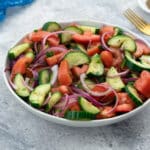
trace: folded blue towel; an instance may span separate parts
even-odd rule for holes
[[[34,1],[32,0],[0,0],[0,21],[4,19],[6,14],[6,10],[8,7],[19,6],[23,6],[32,2]]]

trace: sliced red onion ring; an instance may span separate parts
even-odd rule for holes
[[[41,56],[45,55],[47,52],[54,51],[58,51],[62,52],[63,51],[67,51],[67,49],[62,47],[50,47],[52,48],[48,48],[40,51],[40,52],[37,56],[35,60],[35,63]]]
[[[116,100],[115,104],[111,110],[107,112],[107,114],[112,113],[116,108],[118,106],[119,100],[117,92],[113,89],[112,90],[116,97],[116,98],[115,102]]]
[[[15,90],[17,89],[16,85],[12,82],[11,77],[11,75],[8,79],[8,81],[11,87]]]
[[[52,85],[56,82],[58,74],[58,65],[55,65],[51,68],[52,72],[52,78],[50,82],[51,86]]]
[[[27,77],[26,79],[22,81],[23,85],[30,91],[33,91],[33,88],[28,85],[29,79]]]
[[[34,42],[34,49],[37,55],[38,51],[38,47],[37,49],[38,42]]]
[[[48,96],[42,105],[42,106],[46,106],[44,105],[48,104],[49,101],[51,97],[51,96],[50,92]]]
[[[132,82],[136,81],[138,78],[134,78],[130,77],[132,78],[124,78],[122,79],[125,83]]]
[[[101,39],[102,46],[107,50],[111,52],[113,52],[113,50],[106,45],[108,44],[106,44],[104,39],[106,35],[113,33],[111,32],[106,32],[102,34]]]
[[[80,75],[80,80],[82,85],[84,89],[85,90],[90,94],[93,96],[100,97],[100,96],[104,96],[110,93],[112,90],[110,87],[107,87],[109,89],[104,92],[99,92],[91,91],[88,87],[85,82],[86,75],[84,73]],[[106,86],[103,84],[98,85],[101,86],[102,86],[106,88]]]
[[[37,71],[32,69],[33,68],[28,68],[32,73],[34,80],[37,80],[38,76],[38,72]]]
[[[59,31],[50,33],[46,36],[45,36],[42,42],[42,49],[46,48],[45,47],[46,42],[47,40],[50,36],[58,34],[63,33],[75,34],[77,32],[67,31]]]
[[[82,90],[77,88],[73,86],[71,87],[74,92],[79,93],[76,95],[81,96],[85,98],[94,105],[98,107],[104,106],[108,104],[108,102],[104,103],[102,103],[96,100],[91,96],[87,93]]]
[[[128,69],[124,71],[114,75],[107,75],[107,77],[112,78],[120,76],[124,76],[128,74],[130,70]]]

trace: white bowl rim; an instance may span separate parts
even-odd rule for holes
[[[150,13],[150,9],[146,6],[146,1],[148,0],[138,0],[138,3],[139,5],[145,12]]]
[[[4,63],[3,74],[4,80],[8,88],[11,92],[14,97],[26,108],[31,112],[49,121],[51,121],[60,124],[75,127],[92,127],[108,125],[118,122],[119,122],[128,118],[134,115],[144,109],[150,102],[150,100],[148,100],[141,106],[135,109],[130,112],[123,114],[122,115],[111,118],[98,120],[84,121],[76,121],[68,120],[64,118],[60,118],[43,112],[39,110],[34,108],[24,101],[15,93],[11,87],[8,82],[8,80],[6,76],[6,72],[4,72],[5,69],[7,64],[8,57],[6,55],[5,65]],[[116,24],[110,24],[112,23],[98,21],[92,20],[71,20],[69,21],[65,21],[61,22],[61,21],[58,23],[63,24],[78,23],[78,24],[87,25],[99,26],[99,27],[103,25],[109,25],[116,26],[121,28],[126,32],[145,42],[146,44],[150,46],[150,45],[146,40],[135,33],[134,33],[128,29],[124,27],[122,27]],[[96,24],[98,25],[95,25]]]

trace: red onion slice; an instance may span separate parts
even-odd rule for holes
[[[117,107],[119,102],[119,98],[117,93],[113,88],[112,90],[116,97],[116,101],[115,104],[111,110],[106,113],[108,114],[114,112],[116,108]]]
[[[128,69],[115,75],[107,75],[107,77],[112,78],[120,76],[124,76],[128,74],[130,70]]]
[[[102,103],[96,100],[90,95],[82,90],[77,88],[73,86],[71,87],[74,92],[79,93],[76,95],[81,96],[85,98],[94,105],[98,107],[104,106],[108,104],[108,102],[104,103]]]
[[[34,46],[33,46],[36,53],[37,55],[38,51],[38,47],[37,49],[38,43],[39,42],[34,42]]]
[[[50,82],[51,85],[54,85],[55,81],[56,82],[58,74],[58,65],[55,65],[51,68],[52,72],[52,78]]]
[[[50,92],[48,96],[42,105],[43,106],[47,105],[51,97],[51,93]]]
[[[41,57],[47,53],[47,52],[54,51],[52,52],[58,51],[62,52],[63,51],[67,51],[67,49],[62,47],[50,47],[52,48],[48,48],[44,50],[41,50],[39,54],[37,56],[35,60],[35,62]]]
[[[17,89],[16,85],[11,81],[11,75],[8,79],[8,81],[11,87],[15,90]]]
[[[80,76],[80,80],[82,85],[85,91],[86,90],[90,95],[98,97],[104,96],[110,93],[112,90],[110,87],[107,87],[109,89],[104,92],[99,92],[91,91],[88,87],[85,82],[86,75],[85,74],[81,74]],[[99,86],[102,86],[106,88],[106,87],[107,86],[103,84],[99,84]]]
[[[107,50],[111,52],[113,52],[113,50],[106,45],[108,44],[106,44],[104,39],[106,35],[113,33],[111,32],[106,32],[102,34],[101,39],[102,46]]]
[[[67,31],[56,31],[58,32],[54,32],[50,33],[44,37],[43,41],[42,42],[42,49],[46,48],[45,47],[46,42],[47,40],[50,36],[58,34],[63,33],[75,34],[77,32]]]

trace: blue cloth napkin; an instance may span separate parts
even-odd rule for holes
[[[6,13],[6,9],[9,7],[18,6],[23,6],[30,3],[34,1],[35,0],[0,0],[0,21],[2,21],[5,17]]]

